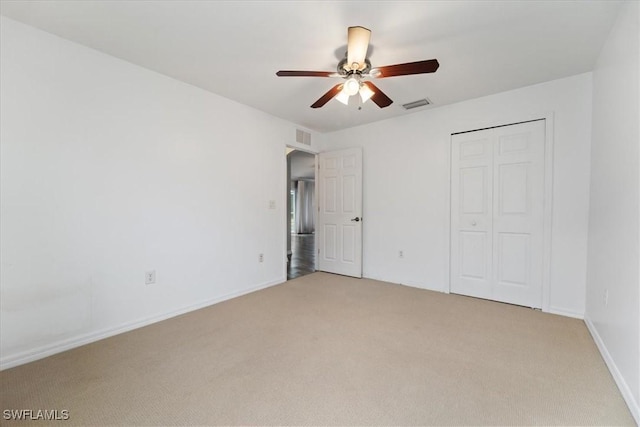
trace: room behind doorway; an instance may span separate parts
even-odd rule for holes
[[[291,150],[287,155],[288,181],[288,204],[287,215],[289,227],[287,259],[287,280],[315,272],[315,155],[299,150]]]

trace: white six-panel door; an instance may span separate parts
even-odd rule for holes
[[[451,292],[537,308],[542,307],[542,288],[544,245],[544,170],[545,120],[531,122],[454,135],[452,137],[451,207]]]
[[[318,269],[322,271],[362,278],[362,148],[352,148],[343,150],[319,153],[318,206],[319,212],[316,233],[318,252]]]

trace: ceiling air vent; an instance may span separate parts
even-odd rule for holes
[[[403,107],[407,110],[423,106],[429,105],[432,103],[426,98],[412,102],[404,104],[403,103]]]
[[[298,143],[307,145],[311,145],[311,134],[302,130],[298,129],[296,129],[296,142]]]

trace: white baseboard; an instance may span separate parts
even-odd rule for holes
[[[596,344],[605,362],[617,385],[629,409],[637,424],[640,425],[640,403],[635,400],[633,395],[629,386],[620,372],[615,362],[611,356],[607,348],[594,325],[587,317],[584,321]]]
[[[583,320],[584,318],[584,313],[580,313],[556,307],[549,307],[548,313],[579,319]]]
[[[446,287],[435,287],[412,281],[404,281],[398,282],[392,279],[369,275],[363,275],[363,277],[375,280],[391,283],[395,283],[406,286],[448,294],[450,294],[450,290]],[[584,320],[584,313],[557,307],[549,307],[548,313]]]
[[[413,281],[403,281],[398,284],[415,288],[432,291],[444,293],[448,293],[441,287],[433,287],[427,284],[417,282]]]
[[[191,305],[169,312],[130,322],[115,327],[76,336],[37,348],[16,354],[0,358],[0,371],[31,362],[68,350],[142,327],[164,320],[209,306],[253,292],[285,282],[285,278],[278,278],[278,279],[260,284],[256,286],[227,294],[195,304]]]
[[[441,287],[433,287],[426,284],[414,281],[399,281],[392,279],[378,276],[370,275],[364,275],[363,273],[363,278],[380,281],[393,284],[397,284],[410,287],[438,292],[448,293],[448,290],[446,290]]]

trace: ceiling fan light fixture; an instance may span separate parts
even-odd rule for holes
[[[375,93],[374,91],[370,89],[367,85],[363,84],[362,84],[359,91],[359,94],[363,103],[364,103],[370,99]]]
[[[357,94],[360,89],[360,83],[357,78],[352,76],[352,77],[348,78],[344,84],[343,92],[350,96]]]
[[[350,96],[343,90],[336,95],[335,99],[336,99],[345,105],[348,105],[348,103]]]

